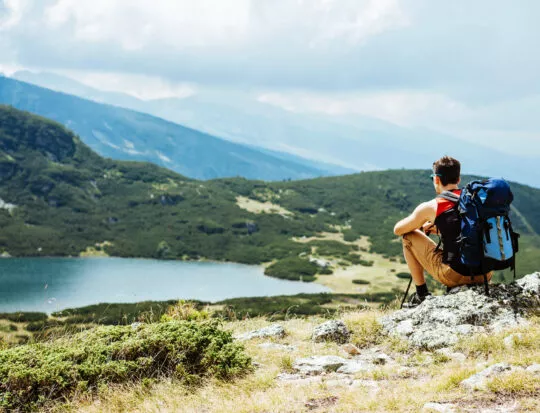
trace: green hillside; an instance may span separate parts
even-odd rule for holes
[[[293,237],[310,237],[322,232],[343,232],[346,240],[354,240],[362,235],[370,237],[372,251],[391,257],[400,255],[401,246],[392,233],[393,224],[418,203],[433,196],[429,172],[397,170],[291,182],[268,183],[237,178],[206,181],[192,180],[149,163],[114,161],[100,157],[61,125],[12,108],[0,106],[0,221],[0,251],[15,256],[78,256],[85,251],[124,257],[150,257],[172,259],[201,259],[226,260],[244,263],[260,263],[289,257],[298,266],[298,254],[310,252],[314,244],[294,242]],[[540,212],[536,208],[540,201],[540,190],[513,183],[516,200],[515,226],[523,235],[523,250],[518,271],[524,273],[540,268],[540,241]],[[356,248],[337,248],[335,243],[318,241],[317,248],[333,249],[332,253],[347,260],[361,262],[363,253]],[[255,212],[258,206],[267,208],[262,212]],[[301,268],[307,275],[312,269]]]

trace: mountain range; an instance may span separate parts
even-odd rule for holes
[[[143,113],[107,104],[100,103],[5,77],[0,77],[0,102],[24,110],[58,121],[76,132],[86,144],[103,156],[124,160],[149,161],[190,177],[200,179],[239,176],[253,179],[274,180],[307,178],[348,172],[345,168],[317,163],[298,157],[271,151],[261,151],[256,148],[226,140]]]
[[[290,111],[260,101],[257,95],[238,91],[202,90],[191,96],[182,99],[176,98],[142,100],[126,94],[102,91],[85,85],[67,77],[49,73],[36,73],[25,71],[14,73],[15,78],[86,98],[129,108],[154,115],[235,142],[269,150],[283,152],[320,162],[335,164],[358,171],[393,169],[419,169],[429,168],[433,161],[446,154],[456,157],[462,161],[464,172],[484,176],[502,177],[538,187],[540,176],[535,159],[502,153],[495,148],[487,147],[434,131],[402,127],[382,120],[361,116],[333,116],[321,114],[307,114]]]

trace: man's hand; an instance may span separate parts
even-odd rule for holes
[[[428,221],[422,226],[422,230],[425,234],[429,236],[432,233],[438,233],[438,230],[436,226],[432,223]]]

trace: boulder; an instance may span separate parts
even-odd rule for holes
[[[296,360],[292,368],[297,372],[304,375],[318,375],[323,373],[334,372],[338,371],[342,366],[348,364],[347,360],[337,356],[313,356]]]
[[[540,273],[534,273],[508,285],[491,285],[490,290],[490,296],[485,296],[482,285],[469,287],[463,286],[451,290],[448,294],[441,296],[430,296],[416,308],[401,310],[380,319],[384,330],[389,334],[400,336],[406,339],[415,346],[431,349],[452,346],[458,341],[459,337],[484,332],[497,332],[527,323],[524,317],[529,311],[533,311],[540,306]]]
[[[350,337],[350,333],[346,326],[344,322],[340,320],[331,320],[320,325],[315,328],[312,335],[312,341],[317,342],[333,341],[342,344],[346,343]]]
[[[360,372],[365,372],[374,370],[375,366],[371,363],[364,360],[352,360],[341,366],[337,371],[338,373],[347,374],[354,374]]]
[[[277,324],[272,325],[261,329],[256,330],[237,336],[237,339],[243,341],[259,338],[283,338],[286,334],[285,330],[281,325]]]

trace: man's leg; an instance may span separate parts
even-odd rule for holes
[[[436,244],[429,237],[419,230],[403,235],[403,246],[404,256],[409,268],[412,277],[416,287],[416,292],[421,302],[429,293],[424,275],[424,270],[428,271],[432,276],[436,277],[433,265],[433,258],[436,253]]]
[[[404,243],[403,248],[403,253],[413,280],[416,286],[420,285],[425,284],[424,269],[420,263],[416,258],[411,250]]]

